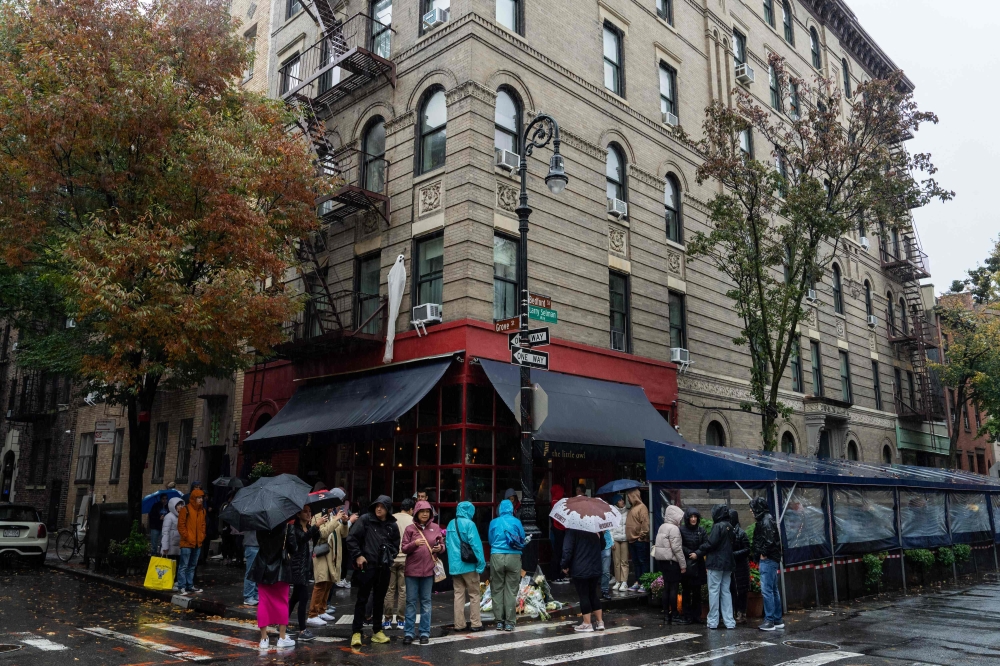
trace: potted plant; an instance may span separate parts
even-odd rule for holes
[[[642,587],[649,595],[648,599],[651,606],[659,606],[662,602],[663,582],[662,575],[658,572],[649,572],[642,575],[639,582]]]
[[[760,572],[758,563],[751,561],[749,565],[750,569],[750,576],[749,589],[747,595],[747,618],[763,618],[763,600],[761,592],[760,577]]]

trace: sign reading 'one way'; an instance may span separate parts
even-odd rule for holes
[[[549,362],[549,357],[547,353],[525,349],[517,348],[511,350],[511,363],[520,366],[527,366],[531,368],[547,370]]]
[[[544,346],[550,344],[549,331],[548,327],[528,330],[528,347]],[[508,333],[509,347],[513,349],[521,346],[521,331]]]

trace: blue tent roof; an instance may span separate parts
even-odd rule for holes
[[[678,486],[702,486],[719,483],[748,483],[775,482],[921,488],[939,490],[985,492],[1000,492],[1000,481],[991,477],[963,471],[911,466],[876,464],[836,459],[821,459],[777,452],[697,445],[689,443],[661,443],[646,439],[647,481],[654,483],[667,483]]]

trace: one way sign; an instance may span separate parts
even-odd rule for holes
[[[511,363],[517,365],[546,370],[548,369],[549,357],[547,353],[518,348],[511,350]]]
[[[547,326],[542,328],[528,330],[528,347],[544,346],[550,344],[549,331]],[[509,343],[509,347],[512,349],[520,347],[521,333],[518,331],[512,333],[508,333]]]

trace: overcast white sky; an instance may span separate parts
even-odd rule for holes
[[[965,278],[965,271],[985,259],[1000,231],[1000,172],[1000,138],[996,115],[1000,100],[1000,51],[997,47],[997,36],[1000,32],[1000,3],[995,0],[962,0],[956,3],[933,0],[846,0],[866,30],[915,85],[915,98],[921,108],[937,113],[940,123],[923,127],[907,145],[911,152],[930,152],[939,170],[937,177],[942,186],[956,193],[954,201],[933,204],[915,211],[915,219],[924,249],[930,257],[932,279],[938,293],[947,290],[952,280]]]

